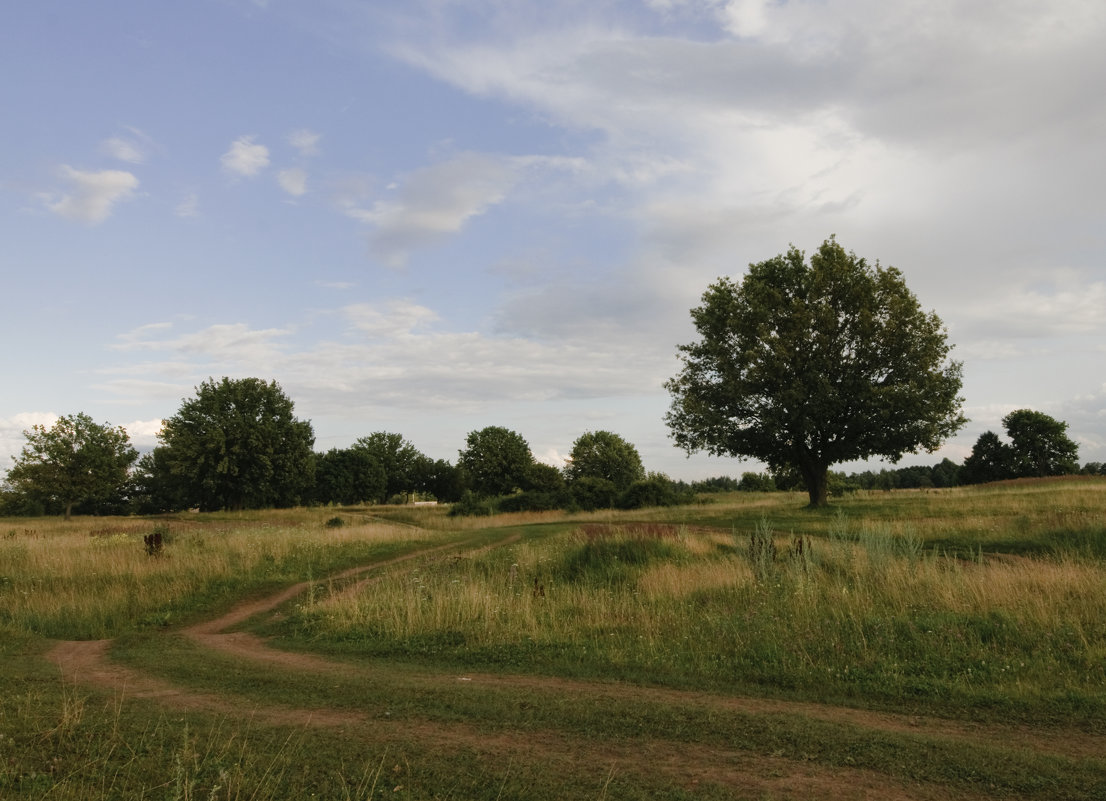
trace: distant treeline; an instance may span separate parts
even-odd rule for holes
[[[965,481],[963,467],[947,458],[929,467],[923,465],[849,473],[830,471],[830,492],[836,496],[860,490],[933,489],[984,483],[980,481]],[[804,489],[801,479],[791,474],[774,474],[767,472],[746,472],[738,479],[722,476],[691,482],[689,486],[696,494],[738,491],[759,492],[784,491],[800,491]],[[1106,476],[1106,462],[1088,462],[1081,468],[1055,475],[1078,475]],[[988,480],[1007,480],[1021,477],[1013,473]]]
[[[99,424],[83,413],[60,418],[50,429],[39,425],[24,433],[28,442],[0,486],[0,516],[37,516],[47,514],[153,514],[191,509],[214,511],[314,505],[393,504],[422,500],[449,503],[453,514],[475,515],[559,509],[569,510],[626,509],[687,504],[706,494],[733,491],[763,492],[805,490],[799,469],[744,473],[739,479],[722,476],[688,483],[646,470],[634,445],[611,431],[588,431],[577,438],[563,468],[539,463],[522,434],[497,425],[470,432],[456,462],[430,458],[399,433],[378,431],[357,439],[350,447],[316,453],[312,425],[293,416],[293,404],[274,381],[226,378],[205,383],[165,422],[156,448],[140,457],[123,428]],[[963,465],[946,459],[930,467],[916,466],[848,474],[829,472],[827,494],[838,496],[851,491],[940,488],[1025,477],[1106,473],[1103,463],[1093,462],[1078,468],[1076,446],[1066,435],[1067,424],[1032,410],[1017,410],[1003,419],[1009,445],[992,432],[983,433]]]

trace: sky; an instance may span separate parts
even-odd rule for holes
[[[316,451],[341,448],[374,431],[400,432],[427,456],[455,461],[468,433],[493,424],[522,433],[540,461],[559,466],[584,431],[613,430],[637,446],[647,469],[689,480],[761,469],[756,462],[691,455],[674,447],[663,420],[671,400],[662,383],[680,370],[676,347],[696,338],[689,314],[708,285],[795,246],[811,254],[829,236],[869,261],[899,268],[923,307],[940,315],[963,371],[965,427],[936,453],[905,457],[904,465],[964,460],[976,439],[1014,409],[1033,408],[1067,422],[1082,461],[1106,461],[1106,9],[1099,0],[586,0],[112,0],[38,0],[5,8],[0,42],[0,470],[22,449],[25,428],[79,412],[127,429],[139,449],[155,446],[160,423],[209,378],[254,376],[278,382],[316,432]]]

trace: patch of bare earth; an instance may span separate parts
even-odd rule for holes
[[[564,763],[568,768],[580,766],[584,754],[599,783],[623,776],[656,776],[690,791],[703,784],[727,787],[736,797],[815,798],[835,801],[968,799],[963,790],[901,781],[867,769],[832,768],[810,762],[697,744],[677,743],[658,737],[599,744],[552,731],[494,734],[464,724],[389,718],[378,712],[291,708],[190,689],[109,661],[109,640],[84,642],[58,642],[48,655],[68,681],[90,685],[128,697],[150,700],[173,709],[243,717],[274,725],[338,728],[372,742],[399,740],[433,744],[442,749],[545,764]],[[489,674],[407,676],[410,682],[423,681],[438,688],[447,681],[463,692],[489,685],[523,687],[562,703],[567,698],[584,703],[602,698],[628,703],[669,703],[751,715],[793,715],[878,731],[915,733],[934,738],[980,742],[1072,757],[1106,754],[1106,738],[1079,732],[1051,732],[1046,736],[1025,728],[976,725],[960,721],[899,715],[824,705],[542,677]],[[265,663],[279,669],[311,675],[373,673],[372,666],[356,666],[314,655],[275,650],[254,634],[226,631],[257,615],[269,612],[307,590],[306,582],[261,599],[244,602],[218,618],[187,628],[184,633],[198,645],[242,660]],[[337,573],[333,580],[350,580],[393,564],[458,547],[452,544]]]

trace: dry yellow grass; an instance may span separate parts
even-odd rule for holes
[[[159,524],[126,518],[87,518],[64,522],[53,519],[26,520],[0,530],[0,622],[42,633],[75,628],[87,632],[86,636],[101,636],[159,610],[186,609],[195,597],[217,582],[231,583],[243,577],[258,577],[315,562],[324,565],[327,551],[336,547],[422,540],[433,535],[412,527],[375,523],[325,529],[318,511],[302,510],[265,518],[265,522],[228,516],[169,522],[162,556],[148,556],[142,537]]]

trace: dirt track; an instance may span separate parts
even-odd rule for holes
[[[730,788],[736,797],[847,799],[970,799],[961,788],[906,783],[872,770],[831,768],[808,762],[665,740],[658,738],[587,746],[589,758],[619,774],[661,773],[686,791],[706,782]],[[953,720],[882,713],[819,704],[791,702],[550,678],[488,674],[445,674],[427,679],[439,687],[448,681],[469,688],[485,685],[516,686],[583,702],[610,697],[626,703],[672,702],[709,709],[720,714],[731,712],[756,715],[796,715],[877,731],[913,733],[947,741],[985,742],[1006,748],[1074,757],[1106,755],[1106,737],[1076,732],[1042,734],[1018,727],[981,726]],[[152,700],[169,708],[241,716],[269,724],[308,727],[337,727],[350,732],[381,726],[379,719],[354,711],[335,709],[295,709],[279,706],[259,706],[256,701],[190,689],[112,662],[108,656],[110,641],[59,642],[48,655],[68,680],[108,690],[128,697]],[[253,617],[271,611],[307,590],[306,581],[263,599],[242,603],[218,618],[186,628],[184,634],[200,646],[246,661],[305,676],[305,682],[331,673],[372,675],[372,667],[359,668],[318,656],[276,650],[255,635],[227,630]],[[527,731],[524,743],[515,735],[490,736],[465,725],[403,720],[404,732],[446,749],[464,749],[518,759],[573,759],[583,748],[570,734]],[[332,577],[347,580],[408,559],[428,556],[445,548],[436,548],[346,571]]]

